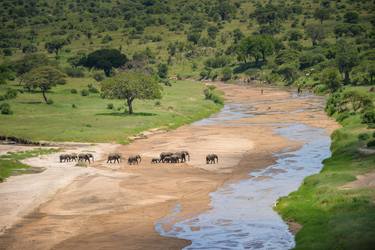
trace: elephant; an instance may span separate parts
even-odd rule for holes
[[[133,156],[129,156],[128,160],[128,164],[131,165],[136,164],[138,165],[141,161],[141,157],[140,155],[137,155]]]
[[[179,157],[181,161],[182,162],[186,162],[186,160],[187,158],[189,162],[190,160],[190,156],[188,152],[186,151],[182,151],[180,152],[176,152],[174,155],[180,156]]]
[[[88,155],[90,154],[86,154],[82,153],[78,155],[78,161],[85,161],[83,162],[89,161],[87,162],[91,163],[90,158],[92,158]]]
[[[69,161],[77,161],[78,157],[76,153],[72,153],[68,156],[70,157]]]
[[[161,159],[159,158],[152,158],[151,162],[152,164],[159,163],[160,163]]]
[[[171,152],[163,152],[160,154],[160,158],[163,163],[165,162],[165,158],[168,157],[172,156],[174,154]]]
[[[61,162],[66,162],[70,161],[70,155],[66,154],[63,154],[59,156],[60,163]]]
[[[113,154],[109,154],[107,159],[107,163],[112,163],[112,160],[115,164],[117,160],[117,164],[118,162],[119,164],[122,157],[120,154],[116,153],[111,153]]]
[[[93,154],[89,153],[85,154],[94,162],[94,158]]]
[[[206,156],[206,164],[210,164],[214,163],[212,164],[218,163],[218,156],[215,154],[210,154]]]

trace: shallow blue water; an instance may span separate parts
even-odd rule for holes
[[[161,235],[191,240],[192,244],[184,249],[291,249],[294,245],[294,237],[289,231],[287,225],[272,208],[279,197],[285,196],[298,188],[304,178],[320,171],[322,167],[322,160],[330,156],[330,139],[325,130],[300,124],[284,124],[282,128],[276,129],[277,133],[289,139],[304,142],[303,146],[299,150],[291,152],[287,150],[276,155],[277,160],[275,164],[261,170],[249,173],[249,179],[225,186],[210,194],[212,209],[196,217],[176,223],[169,232],[164,231],[162,225],[171,221],[181,209],[178,205],[170,215],[159,221],[156,225],[156,229]],[[210,124],[205,118],[204,124]],[[238,112],[233,110],[229,112]]]

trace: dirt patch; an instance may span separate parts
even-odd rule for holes
[[[249,114],[256,114],[209,125],[189,125],[164,133],[150,133],[127,146],[109,145],[92,146],[98,160],[88,168],[73,168],[57,163],[56,155],[44,160],[35,159],[28,164],[47,167],[46,171],[31,179],[14,181],[18,185],[9,190],[7,203],[8,210],[17,206],[23,198],[44,192],[52,187],[53,191],[36,202],[32,213],[18,213],[12,216],[25,217],[17,225],[7,230],[0,238],[0,245],[7,249],[22,249],[26,248],[45,249],[180,249],[190,243],[184,240],[161,237],[154,229],[155,222],[170,213],[177,203],[181,205],[181,211],[171,224],[178,220],[191,217],[210,208],[209,193],[226,183],[233,182],[247,177],[251,170],[268,166],[274,163],[274,154],[285,149],[297,149],[303,142],[289,141],[273,132],[283,124],[298,122],[332,131],[338,126],[324,114],[322,99],[316,97],[292,98],[292,93],[271,88],[264,88],[264,94],[260,95],[260,88],[245,86],[228,85],[218,83],[218,88],[225,92],[227,103],[240,103],[249,108]],[[179,151],[188,150],[191,155],[191,161],[181,164],[150,164],[151,158],[159,155],[163,151]],[[119,152],[125,157],[134,154],[142,155],[141,165],[129,166],[123,161],[119,164],[106,164],[105,155],[110,152]],[[210,153],[219,154],[219,164],[205,164],[205,156]],[[34,184],[39,179],[45,186],[35,189],[28,190],[32,180]],[[15,202],[11,201],[10,191],[17,192]],[[12,179],[19,177],[11,177],[8,183],[13,183]],[[0,198],[4,198],[4,193],[0,193]]]
[[[363,175],[360,175],[356,176],[357,180],[350,182],[341,187],[343,188],[341,189],[349,189],[368,188],[375,188],[375,172],[371,172]]]

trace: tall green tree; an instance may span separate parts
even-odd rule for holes
[[[55,53],[57,56],[59,52],[65,45],[69,44],[67,43],[69,42],[65,39],[55,39],[51,41],[45,43],[45,47],[49,53]]]
[[[330,14],[331,10],[327,8],[319,8],[315,10],[314,14],[314,18],[320,20],[320,22],[322,25],[324,20],[328,20],[330,18]]]
[[[322,25],[318,25],[310,24],[311,25],[307,25],[305,29],[306,34],[311,38],[313,46],[316,46],[320,40],[321,42],[325,37],[326,34],[325,31],[324,27]]]
[[[136,99],[160,99],[161,97],[162,88],[155,78],[151,76],[136,72],[130,71],[132,72],[124,72],[119,74],[112,78],[107,79],[102,83],[101,90],[104,96],[108,98],[122,99],[126,101],[126,105],[128,106],[128,110],[129,114],[133,114],[133,101]]]
[[[128,58],[118,50],[116,49],[101,49],[90,53],[87,57],[83,57],[80,61],[79,65],[82,65],[86,67],[91,68],[102,69],[107,77],[112,73],[113,68],[118,68],[124,65],[128,60]]]
[[[354,67],[358,65],[359,63],[358,51],[357,50],[353,45],[347,43],[345,40],[341,39],[336,44],[336,62],[340,73],[344,74],[344,83],[349,85],[350,81],[350,73]]]
[[[321,83],[326,85],[331,92],[332,93],[336,91],[340,88],[342,81],[342,79],[339,73],[336,68],[329,68],[325,70],[321,73],[320,80]]]
[[[262,59],[264,63],[266,61],[266,57],[273,54],[275,49],[274,44],[273,38],[269,36],[265,35],[257,35],[249,37],[248,37],[242,40],[241,41],[238,47],[237,52],[239,60],[243,61],[246,63],[249,58],[254,58],[257,65],[259,65],[260,59]]]
[[[53,67],[49,66],[43,66],[41,67],[35,68],[23,76],[24,84],[25,88],[30,89],[39,89],[42,93],[45,102],[48,104],[48,100],[46,94],[47,91],[57,84],[61,84],[65,83],[65,74],[61,72],[57,69]]]

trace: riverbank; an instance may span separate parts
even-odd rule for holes
[[[49,201],[42,204],[15,226],[0,236],[0,245],[7,249],[21,249],[32,244],[35,249],[69,249],[73,248],[86,249],[118,248],[135,249],[178,249],[189,244],[189,241],[163,237],[154,230],[155,223],[173,210],[177,203],[181,205],[181,211],[174,221],[170,221],[170,226],[175,222],[193,216],[209,209],[210,200],[209,193],[215,191],[225,183],[234,182],[247,177],[252,170],[264,168],[274,163],[274,153],[287,149],[298,149],[302,144],[297,141],[289,141],[274,132],[280,123],[303,123],[307,125],[326,129],[328,134],[337,127],[336,123],[327,117],[322,109],[324,102],[322,98],[311,96],[295,98],[293,93],[273,88],[265,88],[262,96],[260,88],[233,85],[217,84],[218,88],[224,92],[227,104],[240,103],[257,115],[249,115],[228,121],[223,117],[214,125],[198,123],[181,127],[173,131],[151,135],[144,139],[136,141],[128,145],[119,146],[116,150],[126,156],[137,153],[142,155],[143,161],[139,166],[130,167],[124,163],[108,166],[103,157],[98,159],[93,166],[102,172],[78,176],[68,185],[57,192]],[[174,165],[153,165],[148,162],[162,151],[175,151],[187,149],[192,155],[190,163]],[[207,153],[217,153],[220,157],[218,165],[206,165],[204,158]],[[224,115],[237,115],[230,110]],[[251,127],[243,125],[251,123]],[[58,168],[57,164],[50,167]],[[168,230],[169,224],[163,229]]]
[[[360,138],[371,138],[374,130],[367,129],[365,125],[361,124],[358,115],[347,119],[342,123],[343,127],[335,131],[332,135],[332,143],[331,147],[332,157],[324,161],[324,167],[320,173],[306,178],[298,191],[294,192],[280,200],[277,206],[277,210],[287,222],[299,223],[302,227],[296,235],[296,249],[372,249],[375,243],[375,201],[375,187],[374,183],[375,163],[375,154],[362,153],[366,140]]]

